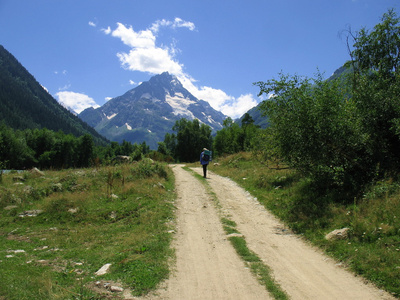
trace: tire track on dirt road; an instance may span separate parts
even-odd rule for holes
[[[263,207],[257,200],[231,180],[209,172],[210,177],[207,181],[218,199],[223,214],[227,215],[232,220],[236,222],[238,231],[243,234],[247,242],[248,247],[260,257],[264,263],[270,267],[276,280],[287,293],[291,299],[364,299],[396,299],[389,294],[378,289],[361,278],[338,266],[333,259],[327,257],[319,250],[311,246],[300,238],[284,228],[283,224]],[[194,168],[195,173],[202,174],[202,168]]]
[[[170,278],[156,292],[143,298],[146,299],[211,299],[215,300],[226,299],[272,299],[264,287],[259,284],[257,280],[236,253],[228,240],[224,231],[216,208],[210,196],[201,182],[188,172],[182,169],[181,165],[172,166],[175,177],[177,197],[176,204],[176,235],[172,245],[176,252],[176,262]]]

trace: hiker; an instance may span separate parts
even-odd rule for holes
[[[207,168],[208,165],[210,160],[211,160],[211,150],[210,152],[207,148],[203,148],[203,151],[201,152],[200,159],[200,163],[203,167],[203,177],[206,178]]]

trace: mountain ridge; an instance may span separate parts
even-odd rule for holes
[[[85,134],[89,134],[93,136],[95,143],[101,145],[106,145],[109,141],[84,122],[79,118],[71,113],[49,94],[47,90],[38,82],[14,56],[0,44],[0,121],[11,128],[20,130],[38,128],[46,128],[55,131],[61,130],[67,134],[72,134],[78,137]]]
[[[220,112],[215,110],[205,101],[198,99],[185,89],[177,77],[166,72],[152,77],[149,80],[119,96],[112,99],[99,108],[89,108],[80,113],[79,117],[93,127],[100,133],[109,139],[114,141],[121,142],[124,140],[134,143],[140,143],[144,141],[153,148],[157,148],[157,143],[163,140],[166,133],[172,133],[172,128],[176,121],[182,118],[190,120],[197,119],[201,122],[211,127],[214,132],[222,128],[222,123],[226,116]]]

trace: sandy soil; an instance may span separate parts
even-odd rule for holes
[[[238,256],[228,240],[222,228],[219,213],[226,215],[237,223],[237,228],[245,237],[249,248],[257,254],[272,270],[277,281],[292,299],[394,299],[388,294],[372,286],[359,277],[353,275],[288,230],[255,199],[232,181],[209,172],[208,182],[217,196],[222,208],[219,212],[210,197],[201,183],[178,165],[173,168],[176,178],[177,204],[177,231],[173,246],[176,250],[176,263],[171,276],[158,291],[146,297],[146,299],[272,299],[263,286],[261,286]],[[202,168],[194,168],[200,175]]]

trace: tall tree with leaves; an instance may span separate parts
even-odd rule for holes
[[[262,108],[269,117],[272,128],[271,132],[274,136],[270,141],[279,149],[279,153],[286,162],[297,169],[305,175],[310,177],[326,188],[347,185],[356,185],[355,178],[350,178],[348,174],[362,173],[363,165],[357,160],[362,150],[360,146],[364,144],[363,135],[359,133],[358,123],[355,117],[353,104],[348,98],[346,88],[342,88],[340,80],[324,81],[321,76],[313,80],[296,76],[281,75],[280,80],[271,80],[266,83],[258,83],[262,92],[268,94],[273,91],[275,97],[263,103]]]
[[[174,147],[174,152],[170,151],[172,152],[175,159],[179,161],[192,162],[198,160],[203,147],[211,148],[212,144],[212,137],[211,135],[212,131],[210,126],[204,124],[200,124],[199,120],[195,119],[192,121],[182,118],[176,122],[172,129],[177,133],[175,134],[166,134],[164,142],[168,150],[170,147]]]
[[[260,95],[272,93],[276,96],[262,104],[262,108],[269,117],[273,128],[271,132],[275,137],[269,140],[274,143],[281,157],[292,166],[321,184],[324,188],[339,187],[355,192],[372,179],[379,178],[389,173],[399,173],[400,163],[398,156],[400,149],[400,89],[399,64],[400,46],[399,39],[400,33],[399,20],[392,9],[382,17],[382,23],[375,26],[373,31],[361,30],[354,38],[354,49],[351,53],[354,71],[347,78],[324,81],[321,76],[313,80],[296,76],[281,75],[280,79],[256,83],[260,88]]]
[[[383,15],[381,22],[374,27],[371,32],[364,28],[354,36],[354,49],[351,53],[352,60],[351,62],[354,68],[352,94],[359,113],[360,121],[366,134],[369,136],[368,151],[371,155],[371,163],[378,167],[373,171],[383,174],[387,172],[392,173],[397,171],[400,167],[400,141],[399,137],[400,127],[400,21],[395,11],[392,9]]]
[[[85,134],[79,138],[79,153],[78,166],[81,167],[88,167],[92,164],[94,157],[94,144],[92,136],[88,134]]]

